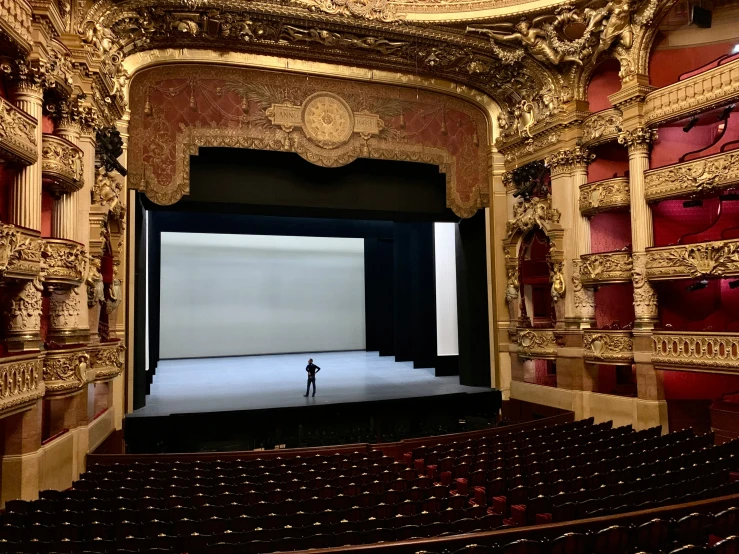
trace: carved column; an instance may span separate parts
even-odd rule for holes
[[[78,192],[61,194],[55,198],[53,208],[51,234],[52,238],[68,239],[77,241],[77,216]],[[65,117],[59,121],[56,131],[57,135],[78,146],[80,141],[80,130],[79,123],[69,117]]]
[[[638,127],[632,130],[623,132],[619,137],[619,142],[628,148],[629,158],[630,188],[632,244],[634,270],[633,271],[635,319],[635,328],[648,329],[653,328],[658,319],[657,300],[655,291],[645,277],[644,269],[645,263],[645,249],[653,245],[653,227],[651,210],[645,199],[644,173],[649,167],[649,150],[656,137],[656,131],[643,127]]]
[[[571,151],[572,157],[572,183],[574,204],[573,209],[573,220],[575,232],[576,251],[572,269],[572,293],[575,312],[578,319],[580,328],[590,328],[595,326],[595,312],[594,289],[583,287],[580,281],[580,256],[591,253],[591,243],[590,220],[582,215],[580,209],[580,185],[587,183],[587,167],[593,160],[595,156],[586,149],[578,146]]]
[[[38,231],[41,229],[41,205],[42,183],[41,165],[42,155],[42,125],[43,88],[39,85],[29,82],[24,82],[18,86],[16,93],[16,105],[37,120],[36,133],[36,141],[38,160],[35,164],[25,167],[16,174],[10,189],[9,218],[11,223]]]

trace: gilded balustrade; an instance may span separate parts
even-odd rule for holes
[[[34,354],[0,358],[0,415],[6,416],[31,407],[44,395],[45,389],[42,374],[42,360],[38,353]]]
[[[590,114],[583,120],[582,127],[583,132],[582,143],[583,147],[591,147],[611,141],[617,140],[619,134],[622,126],[622,112],[616,108],[611,108]]]
[[[555,359],[557,356],[557,349],[558,345],[553,329],[525,328],[521,328],[517,330],[517,348],[519,356],[526,358],[547,359]]]
[[[601,330],[589,329],[584,331],[583,338],[583,355],[584,359],[595,363],[610,364],[621,364],[633,362],[633,340],[631,331],[627,330]]]
[[[580,185],[579,190],[579,207],[583,216],[591,216],[601,212],[612,211],[627,209],[630,207],[630,194],[629,179],[626,177],[618,177]]]
[[[631,282],[633,265],[631,252],[625,251],[617,251],[604,253],[590,254],[581,256],[580,272],[580,276],[582,284],[588,286],[616,283]]]
[[[653,343],[652,362],[657,368],[677,370],[682,369],[727,372],[739,372],[739,334],[733,333],[700,333],[660,331],[654,333],[652,337]]]
[[[82,188],[83,184],[83,170],[82,151],[79,147],[64,139],[50,134],[44,134],[42,140],[42,176],[45,182],[45,186],[54,194],[62,194],[74,192]]]
[[[646,275],[648,280],[669,280],[690,278],[739,276],[739,239],[663,247],[647,248],[646,253]]]
[[[0,276],[5,279],[32,280],[40,274],[43,243],[39,232],[5,223],[0,223]]]
[[[125,348],[122,342],[116,341],[109,343],[102,343],[98,345],[89,347],[90,363],[94,372],[93,379],[98,382],[110,380],[114,378],[120,374],[124,365],[124,356]]]
[[[85,384],[92,381],[93,370],[90,366],[90,356],[85,348],[57,350],[47,351],[43,359],[43,374],[46,396],[66,396],[77,393]]]
[[[37,143],[35,132],[37,124],[36,120],[4,99],[0,97],[0,160],[26,165],[35,164],[38,158]]]
[[[698,74],[668,86],[657,89],[647,94],[645,102],[645,124],[654,125],[672,121],[728,104],[739,99],[739,60],[735,60],[728,63]]]
[[[86,276],[88,259],[83,245],[66,239],[44,239],[44,247],[42,253],[45,264],[45,284],[51,288],[73,288],[81,285]]]

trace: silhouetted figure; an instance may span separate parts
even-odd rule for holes
[[[313,364],[313,360],[309,359],[306,367],[306,371],[308,374],[306,393],[303,397],[308,397],[309,392],[311,384],[313,385],[313,391],[312,396],[315,396],[316,392],[316,386],[315,382],[317,373],[321,368]]]

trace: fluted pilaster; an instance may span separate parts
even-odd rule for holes
[[[9,218],[11,223],[38,231],[41,229],[41,210],[42,176],[41,162],[42,158],[42,121],[43,92],[40,87],[30,86],[25,86],[17,90],[16,97],[16,103],[17,107],[36,119],[37,123],[35,132],[38,152],[37,162],[22,169],[16,174],[10,187],[9,204]]]

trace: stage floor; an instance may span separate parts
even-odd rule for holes
[[[316,379],[316,396],[305,398],[307,354],[292,354],[160,361],[144,407],[132,413],[127,417],[155,417],[175,414],[251,410],[359,402],[490,391],[485,387],[471,387],[459,385],[459,376],[435,377],[433,369],[414,369],[412,362],[395,362],[394,357],[380,357],[377,352],[352,351],[317,353],[312,354],[315,364],[322,368]]]

